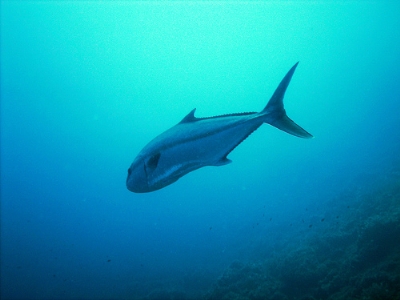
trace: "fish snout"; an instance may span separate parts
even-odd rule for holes
[[[126,182],[127,189],[131,191],[131,192],[140,193],[144,193],[149,191],[147,176],[147,175],[144,169],[139,169],[141,168],[136,167],[132,164],[130,168],[128,170],[128,174]]]

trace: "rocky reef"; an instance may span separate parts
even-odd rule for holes
[[[326,211],[318,219],[325,224],[311,233],[298,232],[297,236],[304,236],[296,242],[292,240],[265,257],[243,262],[235,261],[225,271],[205,297],[209,300],[217,300],[272,299],[276,300],[295,299],[400,299],[400,175],[399,168],[394,168],[383,176],[358,179],[349,189],[329,202]]]

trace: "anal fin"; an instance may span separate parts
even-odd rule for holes
[[[233,162],[229,159],[225,157],[224,157],[218,161],[214,164],[212,165],[215,166],[221,166],[226,165],[231,163]]]

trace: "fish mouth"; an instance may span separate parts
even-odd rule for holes
[[[132,167],[131,166],[128,170],[128,175],[126,181],[126,186],[129,191],[136,193],[145,193],[150,191],[147,179],[142,176],[140,176],[136,174],[132,171]]]
[[[136,193],[145,193],[151,191],[151,189],[149,189],[147,185],[139,184],[136,182],[128,179],[126,183],[126,186],[129,191]]]

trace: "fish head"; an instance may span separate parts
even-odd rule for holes
[[[156,168],[158,162],[157,157],[150,159],[139,154],[129,168],[126,183],[128,190],[137,193],[145,193],[153,190],[149,187],[149,177],[152,172],[152,170]]]
[[[148,188],[148,184],[147,177],[145,170],[143,168],[143,163],[142,163],[136,159],[135,160],[131,165],[128,170],[128,173],[126,183],[127,188],[132,192],[139,193],[143,193],[147,192]]]
[[[177,169],[175,166],[166,171],[160,164],[161,153],[157,153],[153,153],[149,155],[138,155],[128,170],[128,174],[126,182],[126,185],[129,190],[136,193],[145,193],[157,190],[162,188],[176,181],[179,177],[174,174]]]

